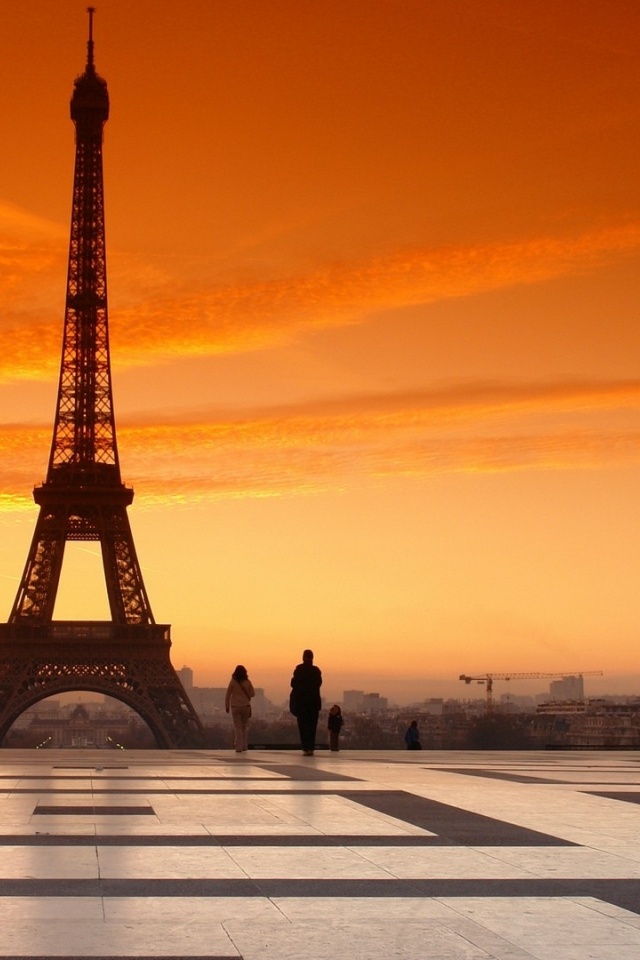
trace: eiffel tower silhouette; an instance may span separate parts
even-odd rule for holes
[[[161,748],[204,746],[203,727],[170,661],[170,626],[155,623],[135,549],[127,512],[134,492],[121,481],[113,407],[108,327],[102,157],[103,128],[110,112],[106,82],[94,71],[93,10],[90,6],[87,60],[84,72],[75,81],[70,114],[76,130],[76,151],[62,356],[52,444],[46,481],[34,489],[34,499],[40,510],[25,568],[7,624],[0,624],[0,743],[19,714],[42,699],[66,691],[83,690],[106,694],[128,705],[145,720]],[[111,621],[58,621],[52,620],[66,541],[96,541],[100,543]]]

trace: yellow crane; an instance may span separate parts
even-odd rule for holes
[[[487,713],[491,713],[493,708],[493,697],[492,695],[494,679],[502,679],[506,680],[517,679],[536,679],[564,677],[603,676],[603,671],[566,671],[549,673],[545,672],[499,673],[487,673],[476,676],[460,675],[458,678],[468,684],[475,682],[486,685],[486,707]]]

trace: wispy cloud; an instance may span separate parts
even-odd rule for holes
[[[60,305],[64,303],[64,290],[65,264],[66,244],[64,232],[60,226],[33,215],[7,202],[0,202],[0,380],[35,379],[51,373],[59,359],[61,327]],[[52,305],[57,306],[57,315]]]
[[[261,409],[240,416],[228,413],[160,421],[122,422],[119,431],[120,449],[125,475],[136,489],[138,503],[191,502],[231,498],[299,495],[404,477],[426,478],[443,473],[565,469],[612,469],[640,464],[640,381],[544,385],[465,385],[447,391],[373,395],[288,407]],[[15,509],[31,503],[30,488],[45,470],[50,429],[13,426],[0,432],[0,454],[3,464],[0,509]]]
[[[265,349],[291,340],[311,330],[359,323],[375,312],[477,294],[519,284],[530,284],[589,270],[640,249],[640,224],[632,223],[574,235],[460,247],[409,249],[364,261],[336,262],[302,274],[273,278],[224,280],[216,263],[199,262],[196,282],[192,264],[173,269],[114,251],[110,258],[112,353],[119,368],[154,365],[178,358]],[[64,291],[66,236],[60,227],[39,221],[11,207],[0,206],[0,380],[50,377],[58,362]]]
[[[119,312],[119,345],[124,354],[119,362],[146,364],[171,356],[205,355],[261,349],[291,340],[305,331],[359,323],[375,312],[477,294],[519,284],[530,284],[596,268],[610,259],[640,248],[640,223],[568,237],[545,237],[523,242],[489,244],[484,246],[405,250],[389,256],[360,261],[335,263],[304,275],[231,284],[203,284],[194,292],[192,283],[187,290],[175,289],[131,304]]]

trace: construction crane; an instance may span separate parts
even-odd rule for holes
[[[537,679],[563,677],[603,676],[603,671],[566,671],[560,673],[556,672],[552,673],[540,672],[508,673],[488,673],[477,676],[460,675],[458,678],[468,684],[475,682],[486,685],[486,709],[487,713],[491,713],[493,709],[493,683],[494,679],[502,679],[506,680],[517,679]]]

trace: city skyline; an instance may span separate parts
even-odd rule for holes
[[[498,677],[495,682],[491,709],[499,713],[507,706],[528,704],[530,709],[534,704],[555,702],[566,705],[579,702],[596,703],[602,699],[640,701],[639,694],[600,694],[595,687],[598,681],[589,677],[565,676],[563,677],[512,682]],[[486,709],[488,700],[485,684],[475,682],[471,685],[458,684],[451,693],[438,696],[427,693],[423,696],[399,700],[387,694],[386,690],[350,689],[338,690],[334,684],[324,691],[322,709],[326,712],[334,702],[340,704],[345,712],[374,712],[378,709],[391,711],[412,708],[427,710],[437,704],[453,703]],[[209,685],[201,682],[187,664],[177,668],[177,673],[187,692],[205,719],[211,712],[209,708],[213,703],[217,704],[215,712],[223,712],[227,682]],[[52,699],[69,706],[85,703],[118,705],[110,695],[83,691],[53,694]],[[263,705],[268,704],[269,708],[289,714],[289,694],[282,695],[256,685],[255,689]],[[201,704],[203,695],[208,706],[203,712]],[[118,704],[124,708],[131,709],[126,704]],[[39,708],[37,703],[31,710]]]
[[[460,673],[604,671],[592,689],[629,694],[640,688],[636,655],[640,466],[640,340],[638,333],[640,222],[640,67],[636,54],[640,15],[634,5],[594,2],[438,2],[363,0],[302,5],[292,0],[120,4],[103,0],[94,20],[96,69],[109,85],[112,110],[104,145],[110,320],[115,406],[123,477],[136,490],[129,516],[156,621],[173,624],[173,665],[189,664],[210,686],[223,686],[236,663],[245,662],[256,685],[284,693],[303,648],[311,645],[330,691],[361,687],[403,701],[441,695],[463,698]],[[2,451],[0,601],[9,615],[37,514],[30,492],[47,470],[60,353],[73,157],[69,97],[86,55],[86,6],[78,2],[21,4],[7,0],[0,64],[6,149],[0,157],[0,442]],[[68,544],[56,614],[59,619],[108,619],[100,558],[91,544]]]
[[[607,694],[597,692],[598,679],[566,674],[555,678],[549,677],[544,683],[542,678],[521,680],[516,677],[512,678],[496,677],[492,701],[499,708],[501,703],[523,699],[533,700],[548,697],[554,700],[595,700]],[[451,691],[437,695],[426,689],[423,696],[407,697],[400,699],[388,695],[384,687],[377,690],[350,688],[338,690],[333,678],[329,678],[329,683],[321,689],[323,709],[327,710],[334,701],[346,707],[356,694],[371,704],[371,699],[378,697],[391,709],[412,706],[434,700],[468,702],[481,701],[487,703],[486,683],[478,675],[470,685],[460,683],[455,687],[444,684],[441,689]],[[186,663],[176,670],[188,693],[193,689],[213,689],[222,694],[226,689],[226,682],[219,685],[202,683]],[[274,693],[270,689],[256,686],[273,706],[282,706],[288,713],[289,691],[278,687],[279,693]],[[640,696],[636,694],[618,693],[617,696]],[[69,701],[73,700],[73,694],[68,694]]]

